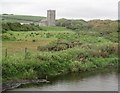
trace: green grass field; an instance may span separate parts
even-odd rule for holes
[[[24,31],[20,32],[12,31],[8,31],[7,33],[3,33],[2,38],[3,39],[2,46],[3,55],[2,59],[3,67],[3,81],[9,80],[28,79],[32,79],[41,78],[47,76],[55,75],[72,72],[82,71],[93,71],[96,69],[103,69],[109,66],[113,67],[117,65],[117,59],[118,59],[117,55],[118,43],[116,42],[112,42],[115,40],[110,40],[115,38],[114,36],[112,37],[105,37],[100,35],[99,32],[93,31],[88,31],[90,32],[84,31],[77,32],[61,27],[42,27],[46,30],[42,31]],[[25,48],[27,48],[27,52],[25,52]],[[7,50],[7,58],[6,55],[6,48]]]
[[[45,17],[39,16],[35,16],[21,15],[14,15],[8,14],[6,15],[0,15],[0,18],[2,18],[2,22],[22,22],[20,23],[25,22],[37,22],[41,20],[41,19],[45,19]]]
[[[62,37],[60,36],[66,33],[70,33],[71,34],[75,32],[72,32],[72,31],[62,27],[43,27],[42,28],[46,30],[44,31],[21,31],[23,32],[8,31],[8,32],[3,34],[2,36],[3,38],[3,44],[2,42],[3,49],[2,47],[3,51],[3,56],[5,52],[5,48],[6,49],[8,50],[8,54],[15,53],[17,50],[17,52],[19,51],[23,52],[24,49],[27,48],[31,51],[37,51],[37,47],[40,46],[44,46],[48,44],[53,41],[58,39],[58,37]]]

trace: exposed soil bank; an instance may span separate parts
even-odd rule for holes
[[[8,90],[9,89],[13,89],[18,87],[22,85],[33,83],[33,84],[36,83],[34,84],[41,83],[46,83],[50,82],[45,79],[40,79],[42,80],[24,80],[14,81],[10,81],[3,83],[2,87],[2,91]]]

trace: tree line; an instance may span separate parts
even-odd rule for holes
[[[82,31],[86,30],[87,32],[87,30],[98,31],[118,31],[118,21],[106,20],[92,20],[88,21],[82,20],[72,20],[64,19],[65,18],[57,20],[56,21],[56,26],[65,27],[69,29],[75,30],[78,31],[84,30]],[[34,31],[43,30],[43,28],[37,25],[31,24],[25,24],[21,25],[21,24],[17,22],[13,23],[8,22],[6,23],[2,23],[2,32],[11,31]]]
[[[62,18],[64,19],[60,19],[56,21],[56,25],[59,26],[66,27],[66,28],[78,31],[85,30],[92,30],[92,31],[94,30],[97,31],[95,30],[100,31],[117,31],[118,27],[118,21],[106,20],[98,20],[100,19],[96,20],[98,19],[94,20],[87,21],[83,20],[70,20],[66,19]]]
[[[17,22],[16,23],[12,23],[6,22],[8,23],[2,23],[2,31],[3,33],[9,31],[33,31],[42,30],[42,28],[40,26],[32,24],[25,24],[21,25],[21,24]]]

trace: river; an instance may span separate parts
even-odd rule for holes
[[[63,75],[49,78],[50,83],[34,84],[24,85],[18,88],[11,90],[9,91],[118,91],[118,73],[116,72],[111,72],[103,73],[105,72],[95,73],[88,72],[86,73],[78,73]]]

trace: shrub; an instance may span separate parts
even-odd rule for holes
[[[33,41],[32,39],[32,42],[36,42],[35,38]]]
[[[3,33],[7,31],[35,31],[42,30],[42,28],[41,27],[29,24],[25,24],[21,25],[21,24],[17,22],[15,23],[11,23],[7,22],[9,23],[2,23],[2,31]]]

